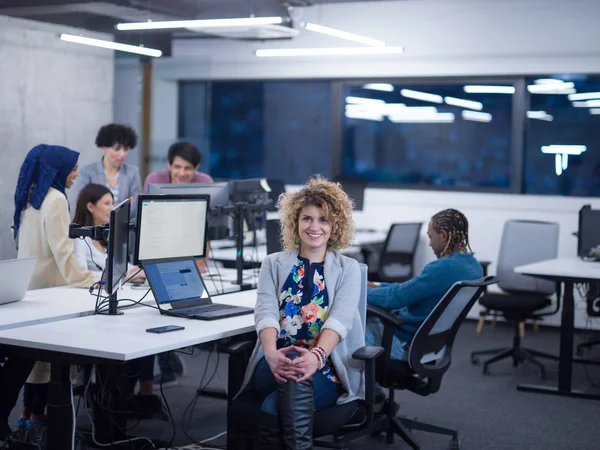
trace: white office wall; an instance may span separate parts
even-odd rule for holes
[[[98,127],[112,120],[113,68],[113,52],[64,42],[57,39],[60,32],[78,33],[73,29],[0,16],[0,157],[2,161],[0,168],[0,260],[14,257],[16,253],[10,229],[14,207],[13,197],[20,166],[27,152],[34,146],[41,143],[63,145],[81,152],[79,163],[85,164],[99,157],[94,142]]]

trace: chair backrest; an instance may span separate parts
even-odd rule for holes
[[[402,282],[408,280],[413,277],[414,270],[413,267],[415,252],[418,244],[422,223],[396,223],[392,224],[388,232],[380,257],[378,268],[378,274],[381,280],[388,282]]]
[[[473,305],[480,297],[486,286],[497,283],[499,278],[492,276],[487,276],[475,280],[456,282],[447,292],[427,317],[415,334],[409,349],[408,360],[410,367],[420,378],[427,379],[427,383],[424,387],[423,395],[436,392],[439,388],[443,374],[450,368],[452,349],[456,334]]]
[[[359,303],[358,307],[361,318],[361,321],[363,325],[363,330],[366,329],[367,303],[367,289],[368,269],[368,265],[360,263],[361,279],[361,287]]]
[[[517,220],[510,220],[505,223],[502,236],[498,260],[497,275],[499,279],[498,287],[508,292],[528,292],[549,295],[555,292],[556,286],[555,282],[540,279],[513,272],[516,266],[538,262],[544,260],[556,258],[558,253],[559,226],[557,223],[549,222]]]

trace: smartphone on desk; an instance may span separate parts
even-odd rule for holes
[[[159,334],[173,331],[182,330],[186,328],[182,326],[172,325],[166,325],[168,326],[163,326],[152,328],[146,329],[146,332]]]

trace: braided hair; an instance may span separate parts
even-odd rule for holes
[[[468,221],[464,214],[455,209],[447,209],[439,212],[432,217],[432,225],[437,234],[445,230],[448,234],[448,243],[441,253],[441,257],[449,256],[454,250],[464,254],[468,252],[473,253],[469,243],[468,232]]]

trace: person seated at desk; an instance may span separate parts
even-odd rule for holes
[[[153,172],[147,176],[144,184],[143,193],[149,193],[149,184],[179,184],[202,183],[212,183],[213,179],[210,175],[198,171],[201,160],[201,154],[197,146],[190,142],[183,142],[173,143],[168,150],[168,168],[160,171]],[[177,385],[179,377],[183,376],[184,370],[183,360],[174,352],[170,352],[170,359],[167,353],[159,355],[157,359],[161,373],[155,377],[155,383],[158,387],[162,382],[163,388]],[[197,264],[201,273],[206,273],[207,269],[208,257],[201,260],[197,260]],[[207,243],[207,256],[209,247]]]
[[[95,141],[96,145],[103,151],[103,156],[100,161],[82,167],[78,179],[69,192],[69,196],[72,212],[75,208],[79,193],[86,185],[93,183],[103,185],[110,189],[113,194],[115,204],[119,204],[128,197],[131,202],[131,214],[135,215],[135,202],[141,190],[141,183],[138,168],[125,162],[131,149],[137,145],[137,134],[130,126],[116,124],[109,124],[100,128]]]
[[[404,321],[403,330],[396,331],[392,342],[391,357],[395,359],[402,359],[406,349],[419,327],[453,284],[459,281],[470,280],[482,277],[483,273],[481,265],[474,256],[469,243],[467,218],[461,212],[454,209],[447,209],[434,214],[428,225],[429,244],[438,259],[427,264],[419,275],[408,281],[401,283],[368,283],[367,296],[368,304],[389,310]],[[367,345],[381,345],[383,336],[383,326],[379,319],[369,319],[367,323],[366,339]]]
[[[17,241],[18,258],[37,257],[37,263],[29,286],[30,290],[70,285],[83,288],[90,288],[100,279],[95,274],[81,266],[75,257],[73,241],[69,239],[69,212],[65,189],[71,187],[78,175],[78,162],[79,153],[64,147],[41,144],[35,147],[28,153],[21,167],[15,193],[14,236]],[[24,408],[18,425],[22,426],[44,421],[50,375],[50,364],[37,362],[24,387]]]
[[[128,408],[135,412],[142,418],[150,418],[155,417],[163,419],[166,417],[159,397],[153,394],[153,378],[154,356],[148,356],[125,364],[124,376],[128,397]],[[99,226],[108,223],[110,218],[110,213],[113,208],[113,194],[107,187],[96,184],[89,184],[80,191],[73,223],[84,226]],[[107,247],[107,241],[97,241],[87,238],[81,239],[74,239],[75,252],[79,262],[90,270],[104,271]],[[132,278],[136,281],[143,281],[145,277],[138,267],[132,267],[128,272],[126,279]],[[139,378],[139,393],[134,396],[133,392],[135,383]]]
[[[147,176],[144,184],[143,193],[149,193],[149,184],[167,184],[212,183],[213,179],[210,175],[198,171],[201,160],[201,154],[197,146],[189,142],[177,142],[170,146],[168,150],[168,168],[160,171],[153,172]]]
[[[341,404],[355,400],[364,394],[364,379],[361,375],[361,369],[351,362],[353,352],[365,344],[361,316],[358,310],[361,274],[358,262],[337,252],[351,244],[354,233],[351,201],[338,184],[315,178],[297,192],[282,194],[279,198],[278,205],[285,251],[271,254],[263,262],[259,278],[255,311],[255,326],[259,339],[247,368],[241,392],[250,386],[263,398],[262,411],[270,415],[279,415],[280,429],[262,422],[259,431],[259,448],[312,448],[313,409],[319,410],[337,403]]]

